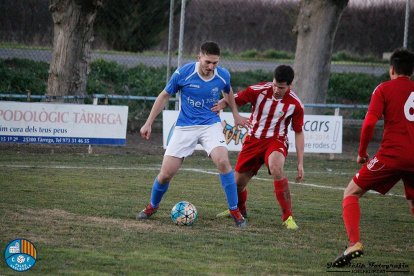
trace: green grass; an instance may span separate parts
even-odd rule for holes
[[[27,238],[35,244],[38,254],[37,262],[27,275],[56,275],[65,274],[88,275],[326,275],[339,274],[326,267],[346,245],[346,236],[341,217],[341,201],[343,189],[357,169],[353,161],[343,159],[329,160],[324,156],[309,156],[305,158],[306,181],[302,184],[290,184],[295,216],[300,229],[294,233],[282,228],[279,208],[275,201],[271,180],[263,168],[249,186],[249,225],[247,229],[237,229],[232,220],[225,218],[216,219],[215,215],[226,208],[225,198],[216,175],[205,172],[215,172],[212,162],[201,154],[196,154],[185,161],[183,168],[176,176],[163,200],[158,213],[149,221],[135,221],[135,213],[143,208],[149,200],[152,182],[158,171],[162,156],[152,155],[95,155],[62,153],[48,154],[14,153],[4,150],[0,156],[0,247],[2,251],[9,242],[16,238]],[[384,265],[405,263],[414,273],[414,220],[408,209],[401,182],[391,192],[396,196],[381,196],[377,194],[367,194],[361,201],[362,218],[361,225],[362,238],[366,248],[366,256],[354,263],[367,265],[371,262]],[[192,228],[175,226],[169,218],[169,212],[173,205],[180,200],[190,201],[198,208],[199,218]],[[295,179],[295,159],[289,156],[286,165],[288,178]],[[0,258],[0,275],[16,275]],[[236,156],[232,153],[231,157],[233,164]]]

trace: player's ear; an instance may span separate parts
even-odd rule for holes
[[[389,75],[392,80],[392,76],[396,73],[395,72],[394,66],[391,65],[389,69]]]

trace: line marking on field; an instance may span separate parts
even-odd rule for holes
[[[105,167],[83,166],[77,166],[45,165],[19,165],[0,165],[0,167],[13,168],[35,168],[58,169],[86,169],[109,170],[147,170],[156,171],[160,169],[160,166],[148,167]],[[289,181],[289,184],[297,185],[302,186],[323,189],[337,190],[344,191],[345,188],[317,184],[309,183],[301,183],[293,182]],[[206,174],[215,175],[220,174],[215,170],[209,170],[194,168],[180,168],[181,171],[187,171]],[[255,177],[253,178],[257,180],[269,182],[273,182],[273,180],[269,178]],[[391,193],[386,193],[387,196],[401,197],[405,198],[405,195],[399,195]],[[340,175],[345,173],[329,172],[319,172],[325,174],[327,173]],[[379,194],[378,192],[369,190],[368,193]]]

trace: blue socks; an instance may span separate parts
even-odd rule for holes
[[[230,210],[234,210],[237,209],[238,199],[237,190],[237,186],[236,184],[233,170],[232,169],[229,173],[225,174],[220,174],[220,181],[226,195],[227,200],[229,207]]]
[[[229,173],[225,174],[220,174],[220,180],[227,199],[228,205],[230,210],[234,210],[237,209],[238,199],[236,182],[235,181],[234,172],[230,171]],[[151,194],[151,198],[150,202],[153,207],[156,208],[158,207],[161,201],[163,196],[168,189],[170,183],[160,184],[156,176],[153,184]]]
[[[157,208],[162,199],[162,198],[164,194],[168,189],[169,185],[169,183],[161,184],[158,181],[157,176],[154,181],[151,193],[151,205],[155,208]]]

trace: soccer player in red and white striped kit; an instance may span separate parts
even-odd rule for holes
[[[304,119],[304,107],[297,95],[291,90],[291,85],[294,78],[294,71],[289,65],[279,65],[274,71],[273,82],[262,82],[248,87],[235,95],[236,105],[241,106],[250,103],[252,108],[249,131],[238,157],[235,169],[235,174],[238,191],[238,206],[243,216],[247,217],[246,203],[247,199],[247,191],[246,187],[251,178],[256,174],[263,164],[266,164],[269,173],[273,179],[275,195],[282,211],[282,224],[288,229],[297,230],[298,226],[293,218],[291,197],[287,178],[284,173],[284,165],[288,152],[289,145],[287,135],[290,123],[295,134],[295,144],[297,155],[297,174],[296,181],[301,181],[304,176],[303,162],[304,144],[304,135],[303,131]],[[214,112],[226,107],[226,101],[222,100],[214,108]],[[224,216],[226,211],[217,215]]]

